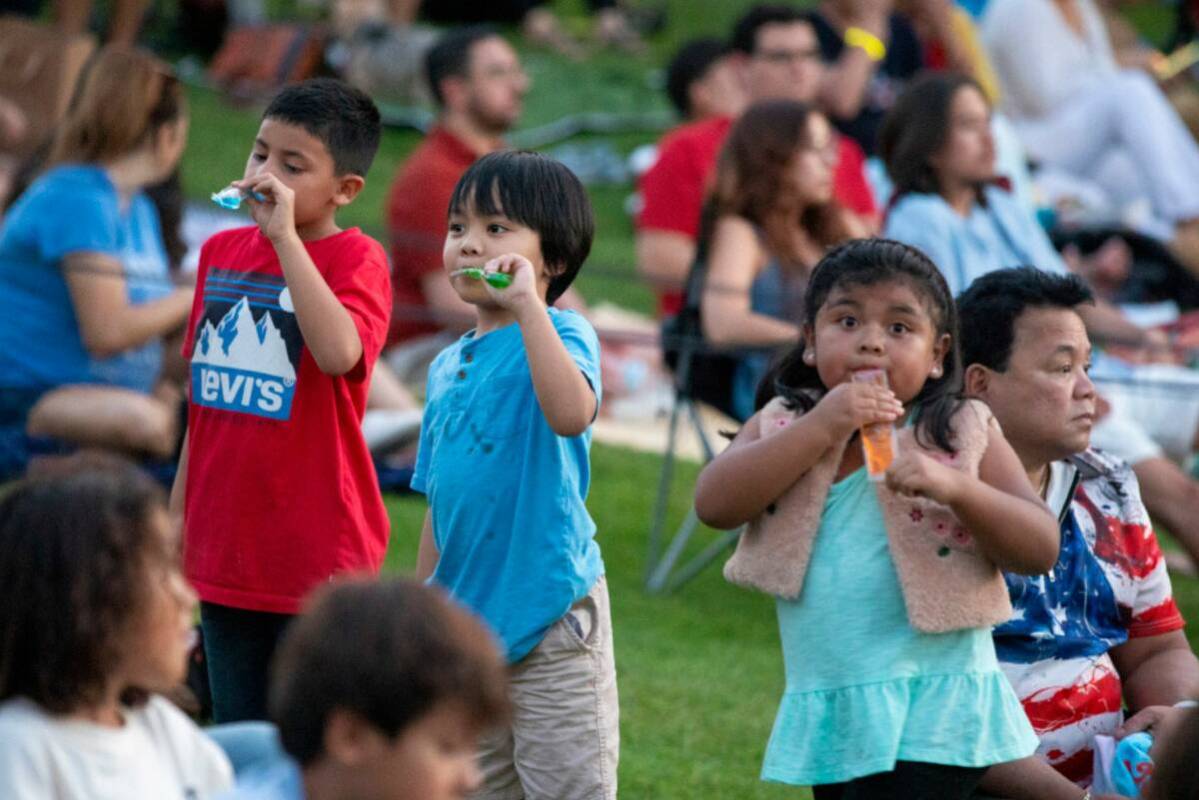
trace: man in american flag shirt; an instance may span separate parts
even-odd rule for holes
[[[1124,721],[1124,712],[1188,702],[1199,696],[1199,662],[1187,643],[1163,558],[1133,472],[1127,463],[1089,447],[1090,433],[1103,404],[1087,374],[1092,356],[1089,337],[1076,308],[1094,299],[1080,279],[1024,268],[995,271],[977,280],[958,298],[967,393],[987,401],[1033,482],[1061,522],[1061,552],[1052,573],[1034,577],[1006,575],[1015,615],[993,631],[998,657],[1042,742],[1036,757],[991,769],[982,784],[986,792],[1004,797],[1073,800],[1090,796],[1093,736],[1118,732]]]

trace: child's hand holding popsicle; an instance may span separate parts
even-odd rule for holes
[[[821,398],[811,413],[817,415],[823,421],[820,427],[829,432],[830,440],[829,445],[842,442],[856,431],[873,424],[880,424],[887,428],[903,414],[903,407],[885,383],[881,384],[875,381],[864,381],[856,378],[833,388]]]

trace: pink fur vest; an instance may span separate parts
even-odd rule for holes
[[[882,482],[875,484],[910,623],[921,632],[937,633],[966,628],[988,627],[1008,620],[1013,613],[1001,571],[977,549],[971,536],[948,508],[925,498],[908,498],[889,491]],[[725,578],[733,583],[787,599],[799,598],[826,499],[845,448],[834,447],[745,530],[724,569]],[[954,455],[917,442],[912,425],[898,431],[899,451],[913,447],[931,458],[975,476],[988,442],[988,427],[999,425],[983,402],[971,400],[965,402],[953,419]],[[760,412],[761,436],[773,435],[798,419],[801,413],[787,409],[777,397]]]

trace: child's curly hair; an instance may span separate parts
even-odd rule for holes
[[[21,695],[52,713],[68,713],[100,700],[111,676],[121,661],[129,627],[145,601],[148,568],[158,560],[175,557],[150,521],[155,510],[166,511],[161,488],[127,461],[90,454],[73,457],[19,484],[0,500],[0,702]],[[130,703],[144,702],[146,694],[129,686],[121,700]]]

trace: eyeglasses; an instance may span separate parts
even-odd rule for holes
[[[821,51],[817,48],[801,50],[790,50],[780,49],[755,51],[754,57],[762,60],[769,64],[778,66],[801,62],[821,60]]]

